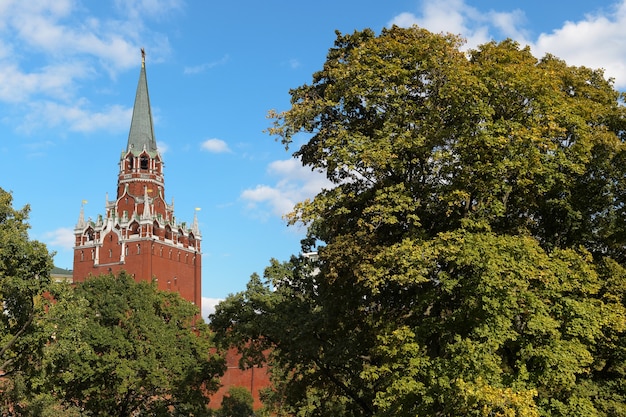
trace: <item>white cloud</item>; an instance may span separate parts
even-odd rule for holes
[[[290,187],[286,188],[279,185],[275,187],[264,185],[258,185],[252,189],[247,189],[242,192],[241,198],[247,201],[250,209],[256,208],[259,203],[267,203],[271,208],[274,215],[282,216],[292,211],[297,199],[293,198],[297,191]]]
[[[14,45],[31,54],[41,54],[47,61],[54,62],[62,61],[72,56],[83,55],[96,58],[106,67],[117,70],[128,68],[136,64],[139,47],[135,42],[142,27],[140,23],[135,22],[131,24],[122,20],[101,20],[88,15],[83,15],[84,10],[74,7],[73,2],[62,1],[39,2],[15,2],[6,12],[0,25],[6,29],[5,36]],[[18,54],[12,57],[17,61],[24,59],[22,55]]]
[[[301,62],[297,59],[296,58],[292,58],[288,60],[281,63],[281,65],[283,65],[287,66],[291,69],[296,69],[300,67],[301,66]]]
[[[213,139],[208,139],[204,141],[201,145],[202,149],[212,153],[222,153],[231,152],[231,151],[226,142],[220,139],[212,138]]]
[[[313,171],[307,167],[303,167],[300,161],[294,158],[286,160],[277,160],[269,164],[268,173],[278,179],[274,185],[259,184],[252,188],[244,190],[239,197],[248,203],[248,208],[257,210],[260,205],[266,205],[274,215],[283,216],[292,211],[296,203],[313,197],[324,188],[328,188],[332,185],[321,172]]]
[[[112,106],[99,110],[91,110],[89,104],[84,100],[80,100],[75,103],[70,105],[63,103],[48,101],[35,102],[31,104],[29,114],[18,128],[21,132],[28,132],[38,128],[42,128],[46,126],[58,126],[62,125],[71,131],[87,133],[100,130],[115,132],[123,131],[128,128],[132,113],[132,108],[127,108],[117,105]]]
[[[467,40],[467,46],[469,47],[489,41],[488,30],[488,21],[486,17],[480,13],[474,8],[465,4],[464,0],[430,0],[422,2],[422,9],[419,17],[409,12],[402,13],[395,17],[389,22],[389,26],[394,24],[403,27],[408,27],[413,25],[417,25],[436,33],[443,33],[462,34]]]
[[[42,68],[35,72],[28,73],[24,72],[15,64],[8,63],[0,67],[0,101],[13,103],[24,102],[33,98],[33,96],[54,98],[58,100],[66,100],[70,98],[74,87],[74,83],[77,79],[86,78],[89,74],[89,70],[79,62],[66,62],[68,63],[50,65]]]
[[[65,250],[71,250],[74,246],[75,242],[75,238],[73,230],[69,228],[59,228],[53,231],[45,233],[44,238],[45,243],[53,247],[59,247]]]
[[[208,317],[209,315],[214,313],[215,311],[215,306],[224,299],[216,298],[202,297],[202,300],[201,315],[205,321],[206,322],[208,322]]]
[[[157,141],[157,146],[158,150],[161,155],[165,154],[169,149],[169,147],[165,142]]]
[[[402,12],[394,17],[388,24],[387,26],[391,26],[395,25],[401,27],[406,28],[410,27],[414,25],[419,25],[419,18],[414,14],[410,12]]]
[[[268,172],[282,179],[276,184],[282,189],[290,190],[293,186],[297,187],[298,191],[297,195],[298,201],[312,197],[318,193],[324,188],[332,187],[332,184],[322,172],[310,170],[311,168],[302,166],[301,161],[292,157],[291,159],[274,161],[268,165]]]
[[[424,0],[418,14],[407,12],[400,13],[390,21],[389,25],[395,24],[402,27],[407,27],[415,24],[434,32],[447,32],[462,35],[467,41],[466,48],[473,48],[492,39],[501,39],[509,37],[524,45],[530,45],[534,54],[539,57],[550,53],[563,59],[570,65],[604,68],[606,76],[615,78],[617,88],[626,88],[626,49],[622,46],[626,44],[626,0],[621,0],[611,9],[586,15],[584,19],[576,22],[565,22],[562,27],[548,33],[542,33],[534,40],[530,38],[528,30],[524,26],[527,22],[524,13],[518,9],[507,11],[482,11],[470,6],[463,0]]]
[[[576,22],[567,22],[560,28],[549,34],[541,34],[531,47],[535,54],[542,55],[549,52],[563,59],[570,65],[585,66],[593,68],[605,68],[605,76],[615,78],[617,87],[622,89],[626,88],[626,38],[626,1],[623,0],[611,10],[613,11],[587,15],[584,20]]]
[[[184,74],[196,74],[204,72],[209,69],[226,64],[230,59],[229,55],[226,55],[220,59],[220,60],[202,64],[196,66],[186,67],[184,69]]]
[[[157,18],[167,16],[172,12],[182,10],[184,4],[182,0],[115,0],[116,7],[124,14],[130,18],[137,19],[144,15],[146,15]]]
[[[1,0],[0,5],[0,102],[24,105],[11,108],[16,113],[6,120],[21,132],[52,126],[58,126],[64,129],[85,132],[103,129],[116,131],[121,119],[127,124],[128,109],[114,104],[99,108],[87,104],[81,93],[87,82],[93,83],[105,74],[114,79],[120,71],[138,66],[140,47],[145,46],[149,55],[155,62],[171,52],[166,34],[151,32],[144,23],[146,19],[167,16],[169,12],[182,8],[182,0],[127,0],[118,2],[118,6],[123,9],[123,13],[109,17],[96,17],[85,7],[74,0],[41,0],[33,1]],[[147,44],[139,43],[147,38]]]

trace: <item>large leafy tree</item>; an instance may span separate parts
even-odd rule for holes
[[[228,395],[223,397],[220,409],[215,414],[216,417],[254,417],[255,415],[253,408],[253,404],[254,400],[252,395],[248,389],[238,386],[233,386],[229,388]]]
[[[107,275],[91,278],[71,288],[61,286],[54,289],[55,302],[46,315],[50,340],[44,351],[41,363],[26,374],[19,387],[23,395],[21,412],[25,415],[33,415],[33,407],[49,404],[68,410],[77,410],[95,416],[119,416],[152,415],[161,416],[188,415],[208,415],[208,394],[217,389],[224,365],[223,358],[211,353],[211,335],[207,326],[198,315],[198,308],[175,293],[159,291],[154,283],[134,281],[132,277],[122,271],[119,276]]]
[[[626,310],[625,155],[626,109],[621,105],[625,98],[599,70],[570,66],[550,54],[540,59],[513,41],[492,42],[464,53],[459,37],[413,28],[392,27],[376,35],[371,29],[338,36],[321,70],[313,75],[313,82],[291,90],[292,108],[275,114],[271,132],[289,148],[299,132],[309,136],[295,153],[305,166],[324,172],[334,186],[297,205],[289,220],[309,226],[302,251],[317,250],[317,260],[301,257],[267,267],[264,281],[254,275],[245,291],[230,297],[218,307],[211,321],[224,345],[238,345],[243,353],[242,366],[264,361],[268,347],[276,387],[267,396],[278,412],[293,415],[413,416],[418,415],[460,416],[626,415]]]
[[[44,310],[45,300],[42,296],[50,283],[50,272],[52,268],[52,256],[41,242],[29,239],[28,232],[29,226],[28,222],[29,206],[17,210],[12,207],[12,194],[0,188],[0,307],[3,311],[0,315],[0,375],[5,375],[4,382],[8,382],[11,376],[21,368],[28,367],[38,349],[45,340],[40,339],[38,320]]]

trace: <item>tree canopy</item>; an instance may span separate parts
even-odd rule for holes
[[[0,305],[2,309],[0,316],[0,375],[10,375],[21,367],[27,366],[39,344],[38,335],[37,319],[43,313],[45,302],[42,295],[50,284],[50,272],[52,268],[52,256],[41,242],[28,239],[28,217],[30,209],[27,205],[18,211],[12,207],[12,194],[0,188]]]
[[[229,388],[228,394],[223,397],[220,409],[215,413],[215,417],[254,417],[255,415],[253,408],[253,404],[254,400],[252,395],[248,389],[238,386],[233,386]]]
[[[198,315],[198,308],[180,297],[178,293],[159,291],[154,283],[136,281],[123,271],[119,276],[105,275],[77,283],[75,289],[64,286],[55,287],[53,291],[55,301],[46,315],[46,324],[50,337],[38,365],[25,371],[14,392],[27,400],[23,415],[38,415],[31,410],[42,404],[52,404],[65,410],[76,411],[94,416],[114,416],[149,415],[162,416],[185,415],[208,415],[208,395],[217,389],[224,366],[223,358],[211,353],[211,335],[207,326]]]
[[[267,399],[280,414],[308,416],[403,416],[426,415],[453,416],[626,415],[626,309],[626,230],[625,97],[600,70],[571,66],[554,56],[534,57],[529,49],[509,40],[484,44],[473,50],[463,51],[461,38],[420,29],[391,27],[376,35],[371,29],[338,36],[321,70],[313,74],[312,82],[291,90],[291,109],[269,114],[275,120],[270,130],[289,149],[298,133],[308,138],[294,153],[306,167],[323,172],[334,185],[296,206],[289,220],[308,226],[302,252],[317,251],[314,258],[300,256],[283,263],[273,260],[262,279],[254,275],[246,290],[220,303],[211,321],[222,344],[239,346],[243,354],[242,365],[270,361],[275,385]]]

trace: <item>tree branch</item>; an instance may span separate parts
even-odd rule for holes
[[[27,329],[33,321],[35,316],[34,312],[31,312],[28,319],[14,336],[0,351],[0,357],[3,357],[10,348],[16,343],[19,338]],[[5,361],[0,368],[0,372],[5,372],[5,368],[14,361],[11,359]]]

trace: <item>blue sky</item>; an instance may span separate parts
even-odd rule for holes
[[[537,57],[549,52],[573,64],[605,69],[620,90],[626,90],[626,0],[567,1],[433,0],[342,0],[292,1],[119,0],[103,1],[71,0],[0,0],[0,187],[13,192],[15,207],[31,204],[31,237],[44,242],[56,253],[55,265],[71,269],[73,236],[82,200],[87,200],[85,215],[94,218],[103,213],[106,195],[114,199],[120,152],[125,148],[141,60],[140,47],[147,49],[146,66],[157,140],[165,162],[166,200],[174,198],[177,220],[190,222],[197,207],[203,241],[203,307],[206,313],[216,300],[243,289],[251,273],[262,271],[272,257],[283,260],[298,252],[303,230],[287,226],[281,217],[298,201],[314,195],[325,183],[324,178],[301,167],[280,144],[263,132],[269,125],[266,115],[270,109],[285,110],[289,107],[289,89],[311,81],[311,74],[320,69],[335,38],[335,29],[344,33],[370,28],[378,32],[385,26],[417,24],[435,32],[450,32],[464,35],[470,47],[495,39],[510,37],[530,46]]]

